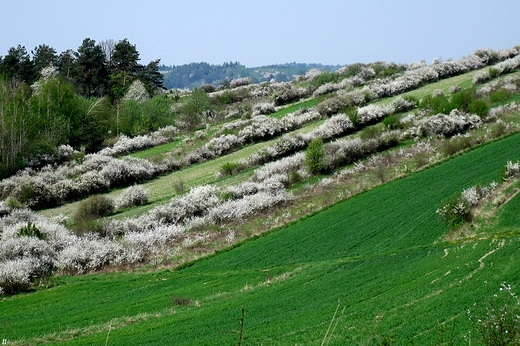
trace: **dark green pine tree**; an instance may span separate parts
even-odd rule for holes
[[[77,82],[83,95],[87,97],[98,96],[103,96],[104,90],[107,82],[108,74],[106,66],[105,55],[101,46],[97,45],[94,40],[86,37],[76,53],[76,60],[75,67]]]

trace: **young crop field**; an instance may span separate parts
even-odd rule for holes
[[[378,344],[391,339],[394,343],[419,345],[448,343],[465,344],[478,333],[468,316],[468,309],[474,314],[481,313],[490,297],[498,291],[503,281],[518,288],[519,237],[515,235],[496,237],[491,235],[450,242],[443,240],[449,229],[435,212],[445,201],[465,188],[495,180],[505,162],[519,160],[520,135],[513,135],[402,179],[391,182],[335,205],[317,214],[179,270],[136,271],[51,278],[50,288],[3,299],[0,303],[1,337],[8,340],[20,340],[17,344],[64,344],[85,345],[106,343],[110,345],[143,344],[215,345],[237,343],[242,305],[245,309],[243,339],[245,344],[317,344],[323,341],[332,320],[337,325],[328,344]]]

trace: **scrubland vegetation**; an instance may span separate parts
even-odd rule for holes
[[[119,344],[230,344],[238,339],[251,344],[514,344],[518,342],[518,242],[517,197],[518,185],[520,106],[516,104],[520,91],[520,47],[497,51],[479,50],[461,60],[403,65],[391,63],[353,64],[333,72],[313,70],[291,82],[254,83],[247,77],[219,86],[205,85],[186,94],[149,89],[140,75],[120,74],[133,80],[118,97],[110,95],[79,95],[71,82],[70,97],[83,105],[76,114],[109,119],[96,146],[76,146],[72,136],[45,137],[47,153],[35,153],[29,140],[4,146],[4,177],[0,182],[0,292],[6,296],[0,300],[1,337],[8,344],[98,343]],[[37,116],[30,104],[38,104],[41,90],[69,84],[55,68],[23,92],[24,80],[17,85],[4,78],[3,138],[10,144],[16,134],[39,130],[14,121],[16,115]],[[67,102],[46,95],[50,105],[41,126],[54,134],[51,124],[74,124],[53,110]],[[101,128],[94,122],[92,137]]]

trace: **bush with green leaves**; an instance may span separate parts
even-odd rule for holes
[[[113,200],[105,196],[101,195],[94,195],[83,201],[79,205],[75,214],[74,218],[76,222],[83,220],[92,220],[112,214],[114,210],[114,204]]]
[[[325,157],[325,152],[323,146],[323,140],[320,138],[314,138],[309,144],[305,152],[305,164],[310,174],[317,174],[322,173],[325,167],[324,159]]]
[[[224,176],[230,176],[239,172],[243,169],[244,165],[234,162],[227,162],[220,166],[220,173]]]
[[[507,88],[503,87],[497,90],[492,92],[489,96],[490,103],[491,102],[502,102],[508,99],[511,95],[511,93]]]

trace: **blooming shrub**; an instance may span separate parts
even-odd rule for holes
[[[287,174],[291,171],[296,170],[302,170],[305,157],[305,153],[300,152],[290,156],[286,157],[282,159],[268,163],[259,168],[254,171],[252,178],[255,181],[264,181],[271,177],[281,174]]]
[[[63,249],[57,256],[56,265],[58,269],[71,274],[77,273],[79,274],[100,269],[110,264],[117,265],[125,262],[124,249],[121,244],[115,241],[107,239],[102,239],[95,235],[91,234],[83,236],[79,236],[75,238],[73,243]]]
[[[244,141],[251,141],[259,139],[265,139],[269,138],[278,133],[282,131],[282,126],[281,128],[280,122],[273,118],[263,115],[259,115],[251,119],[252,120],[251,124],[245,127],[238,132],[238,137],[243,138]]]
[[[318,111],[320,115],[324,117],[333,115],[338,113],[349,107],[352,107],[354,104],[353,100],[347,95],[342,96],[338,96],[327,99],[321,102],[316,106],[316,110]]]
[[[486,82],[491,79],[491,77],[489,71],[490,70],[482,70],[484,71],[479,71],[476,73],[475,74],[472,80],[473,84],[482,84]]]
[[[240,147],[243,143],[243,138],[240,138],[235,135],[222,135],[222,136],[211,139],[206,145],[207,148],[213,152],[215,156],[220,156],[231,151],[232,149]]]
[[[235,88],[252,84],[252,79],[248,77],[244,77],[246,78],[239,78],[231,80],[230,84],[230,88]]]
[[[318,137],[322,139],[331,139],[346,134],[355,129],[354,125],[350,119],[346,114],[337,114],[328,119],[321,125],[317,128],[309,133],[307,137],[313,138]]]
[[[297,87],[292,83],[287,82],[283,83],[277,83],[272,85],[273,95],[272,93],[272,98],[276,106],[279,106],[293,102],[309,95],[308,91],[306,89]]]
[[[16,258],[18,259],[0,261],[0,295],[5,294],[13,294],[29,290],[33,285],[31,278],[35,260],[31,258]]]
[[[246,195],[241,199],[228,201],[211,209],[209,213],[209,219],[215,222],[220,222],[230,220],[240,220],[258,211],[270,208],[281,203],[284,203],[294,198],[293,195],[282,189],[275,192],[261,191],[253,195]]]
[[[276,111],[274,103],[270,102],[260,102],[262,103],[258,103],[253,106],[253,116],[259,115],[261,114],[266,115],[274,113]]]
[[[313,96],[316,97],[322,95],[331,93],[341,89],[350,89],[364,81],[362,79],[352,78],[345,78],[339,82],[335,83],[331,82],[320,85],[313,93]]]
[[[513,178],[514,178],[518,177],[519,173],[520,162],[516,162],[508,161],[502,172],[501,176],[504,181],[507,181]]]
[[[173,126],[167,126],[147,135],[140,135],[133,137],[129,137],[124,134],[120,135],[114,146],[105,148],[98,152],[99,155],[112,156],[117,156],[148,148],[166,143],[174,140],[176,135],[179,131],[177,127]]]
[[[482,123],[481,118],[475,115],[471,115],[457,110],[452,110],[449,115],[439,114],[427,117],[417,120],[413,126],[405,134],[414,137],[419,137],[440,136],[449,137],[459,133],[461,133],[473,128],[479,127]]]
[[[375,139],[362,140],[358,137],[353,139],[348,139],[335,141],[330,143],[325,146],[326,158],[327,163],[326,164],[329,169],[333,169],[354,162],[368,154],[376,151],[377,145],[377,140]]]
[[[319,113],[313,109],[302,108],[294,112],[288,114],[280,119],[281,127],[285,131],[293,130],[313,121],[321,118]]]
[[[463,190],[459,196],[450,200],[441,208],[436,211],[452,228],[459,228],[463,223],[471,222],[473,218],[472,209],[474,207],[481,201],[489,196],[492,191],[498,186],[495,181],[488,186],[474,186]]]
[[[115,203],[115,208],[119,209],[123,209],[135,206],[143,205],[148,203],[148,191],[139,185],[134,185],[125,189],[115,200],[114,205]]]
[[[148,93],[144,85],[139,79],[135,79],[129,87],[123,98],[123,101],[133,100],[137,102],[138,103],[143,103],[149,99],[150,98]]]
[[[55,252],[52,248],[46,241],[30,236],[18,236],[6,238],[6,234],[3,234],[0,244],[0,293],[12,294],[27,290],[33,285],[33,280],[36,278],[50,275],[54,266]],[[15,229],[24,227],[21,223],[13,225]]]

